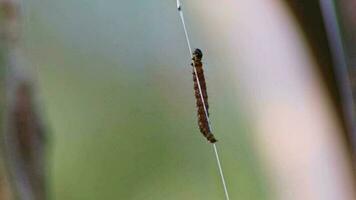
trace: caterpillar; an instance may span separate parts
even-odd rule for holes
[[[206,138],[210,143],[214,143],[217,142],[217,141],[214,136],[211,132],[209,125],[209,122],[207,116],[209,116],[209,110],[208,112],[209,107],[208,100],[207,90],[202,61],[201,61],[203,56],[202,51],[199,49],[195,49],[192,56],[192,61],[191,65],[193,67],[193,72],[194,90],[196,102],[197,111],[198,123],[200,131]],[[198,82],[199,81],[201,91],[200,93]],[[194,69],[195,67],[196,71],[196,75]],[[203,97],[202,99],[201,97],[201,93]],[[202,100],[203,98],[204,102],[203,104]],[[205,110],[204,107],[204,103],[205,105]]]

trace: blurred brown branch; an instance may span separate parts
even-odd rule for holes
[[[24,61],[21,52],[21,24],[20,1],[14,0],[0,0],[0,19],[1,27],[0,31],[1,35],[1,61],[0,69],[4,72],[1,81],[5,82],[5,87],[2,88],[5,98],[3,105],[3,116],[2,151],[7,174],[15,199],[28,200],[41,200],[46,199],[45,174],[44,127],[36,107],[34,86],[30,72],[29,66]]]
[[[349,111],[352,106],[352,100],[350,95],[346,94],[341,90],[348,90],[348,79],[346,72],[340,73],[340,64],[333,63],[333,52],[327,37],[326,27],[323,21],[323,17],[320,6],[319,1],[304,1],[292,0],[286,2],[289,6],[300,24],[312,51],[313,55],[318,63],[318,69],[332,99],[334,108],[337,110],[338,119],[343,126],[343,138],[350,155],[350,159],[355,169],[356,153],[356,149],[355,136],[353,132],[353,113]],[[353,72],[350,70],[349,75]]]

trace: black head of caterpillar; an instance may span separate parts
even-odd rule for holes
[[[214,136],[211,132],[209,125],[209,122],[207,118],[209,115],[208,109],[209,109],[207,90],[206,83],[204,75],[203,66],[201,60],[203,56],[202,51],[199,49],[195,49],[192,56],[193,56],[192,61],[192,65],[196,70],[196,75],[194,69],[193,70],[193,75],[194,87],[196,103],[197,111],[198,123],[200,131],[207,139],[209,142],[213,143],[217,142],[217,141]],[[200,93],[199,86],[200,84],[201,91]],[[205,102],[203,104],[202,98]],[[197,81],[197,80],[199,80],[199,85]],[[205,104],[205,109],[204,107]],[[202,97],[201,96],[202,93]]]
[[[193,61],[194,59],[201,60],[203,56],[203,55],[201,50],[197,48],[197,49],[194,50],[193,55]]]

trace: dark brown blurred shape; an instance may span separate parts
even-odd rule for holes
[[[2,141],[1,145],[2,151],[2,156],[4,163],[7,181],[1,176],[0,191],[0,199],[9,199],[9,193],[11,190],[13,198],[23,200],[42,200],[47,199],[45,171],[45,154],[44,127],[36,105],[34,86],[28,64],[24,60],[21,53],[21,24],[20,1],[14,0],[0,0],[0,34],[1,62],[0,69],[3,73],[1,77],[2,86],[0,91],[2,92],[1,111],[3,111],[1,120],[2,126]]]
[[[356,11],[355,13],[356,7],[356,1],[354,0],[340,0],[337,5],[338,7],[339,12],[338,12],[340,19],[340,24],[342,29],[342,33],[344,37],[344,40],[347,57],[349,66],[349,73],[352,86],[352,90],[354,101],[355,103],[356,97]]]
[[[321,8],[318,1],[296,0],[291,0],[286,2],[296,17],[302,28],[304,32],[313,54],[318,64],[318,70],[323,78],[324,82],[327,87],[338,115],[338,118],[343,126],[343,134],[344,141],[350,154],[350,160],[353,160],[353,163],[356,163],[355,158],[355,150],[356,144],[353,144],[353,135],[352,131],[350,132],[348,121],[345,117],[343,110],[343,95],[340,91],[340,84],[336,74],[337,74],[337,66],[334,66],[333,60],[333,56],[330,49],[330,45],[328,39],[325,26],[324,25],[323,16],[321,12]]]

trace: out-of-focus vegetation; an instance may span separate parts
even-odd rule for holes
[[[31,0],[25,2],[25,24],[24,28],[26,56],[35,69],[42,98],[43,105],[51,132],[50,136],[49,169],[52,197],[59,200],[124,199],[130,200],[185,199],[223,199],[223,192],[212,148],[200,134],[197,126],[193,95],[193,87],[189,56],[174,1],[90,1],[77,0],[47,1]],[[215,134],[220,141],[218,144],[231,197],[238,199],[258,200],[267,198],[266,185],[254,151],[251,147],[249,123],[243,119],[245,114],[237,103],[239,98],[228,61],[219,52],[219,43],[211,43],[205,38],[204,31],[199,26],[205,20],[194,16],[194,9],[203,9],[196,6],[187,8],[186,13],[194,45],[203,49],[212,121]]]

